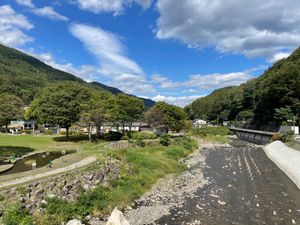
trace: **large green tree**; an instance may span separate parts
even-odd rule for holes
[[[84,110],[81,115],[81,121],[85,123],[88,126],[89,138],[91,141],[91,127],[94,125],[96,128],[96,133],[97,137],[100,133],[101,127],[102,126],[104,122],[109,121],[111,117],[110,111],[112,99],[113,97],[109,94],[105,92],[101,93],[97,92],[93,92],[92,95],[89,100],[85,103],[84,108]]]
[[[121,125],[122,127],[123,133],[125,130],[125,126],[128,125],[130,130],[131,130],[132,124],[133,122],[137,122],[143,118],[144,107],[145,109],[143,101],[138,98],[131,96],[130,96],[123,94],[119,94],[115,97],[113,105],[114,106],[111,111],[112,116],[112,120],[117,124]]]
[[[7,95],[3,94],[1,95],[0,96],[0,126],[5,126],[7,131],[7,127],[10,123],[13,120],[22,118],[24,113],[23,106],[23,101],[19,97],[12,95]]]
[[[29,109],[26,114],[27,118],[32,118],[36,119],[39,123],[44,124],[48,123],[51,124],[66,128],[66,137],[69,138],[69,129],[73,123],[78,121],[86,103],[91,95],[90,91],[83,86],[73,82],[67,82],[52,86],[43,89],[36,99],[35,98],[31,104]]]
[[[185,125],[185,121],[187,117],[186,113],[185,112],[182,108],[172,105],[170,105],[164,102],[157,102],[155,105],[146,112],[146,120],[153,128],[164,129],[175,131],[179,132],[179,131],[183,129]]]

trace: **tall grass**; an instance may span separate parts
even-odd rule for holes
[[[227,135],[228,135],[232,134],[230,130],[226,127],[203,127],[201,128],[197,128],[192,130],[193,135],[194,135],[203,139],[211,142],[224,143],[228,142],[228,140]]]

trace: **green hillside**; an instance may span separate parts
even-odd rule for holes
[[[71,74],[55,69],[33,57],[11,48],[9,48],[0,44],[0,93],[12,94],[18,96],[23,99],[26,104],[28,104],[32,101],[39,90],[44,87],[61,81],[73,81],[78,82],[83,84],[102,91],[107,91],[113,94],[118,94],[123,92],[116,88],[110,87],[96,82],[92,83],[87,83],[81,79]],[[142,99],[145,103],[146,107],[150,107],[156,103],[151,100],[147,99]]]
[[[216,90],[208,96],[196,100],[190,105],[186,107],[186,110],[189,114],[191,118],[201,118],[211,120],[219,120],[219,122],[226,120],[245,120],[250,122],[254,121],[257,123],[267,123],[271,121],[276,121],[280,120],[276,115],[276,111],[288,111],[290,115],[299,116],[300,110],[300,47],[291,56],[286,59],[281,60],[277,62],[270,68],[263,73],[260,77],[251,80],[237,87],[228,87]]]

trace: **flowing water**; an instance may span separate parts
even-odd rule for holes
[[[292,181],[267,157],[262,148],[248,146],[242,144],[231,147],[218,147],[209,150],[206,160],[206,165],[205,176],[209,184],[198,190],[194,199],[186,199],[184,206],[179,208],[174,208],[171,212],[171,214],[160,219],[154,224],[178,224],[229,225],[233,224],[240,225],[289,225],[300,224],[300,191]]]

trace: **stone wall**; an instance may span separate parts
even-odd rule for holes
[[[113,159],[109,159],[103,164],[98,164],[84,170],[80,171],[75,171],[71,172],[41,181],[37,181],[17,188],[13,188],[9,190],[0,192],[0,195],[5,196],[5,201],[10,203],[11,202],[19,202],[21,206],[26,208],[30,210],[30,212],[41,211],[43,210],[43,204],[47,204],[47,198],[54,198],[56,197],[68,201],[75,201],[79,194],[85,191],[89,191],[94,189],[99,185],[103,186],[107,186],[109,180],[119,178],[120,174],[120,162]],[[0,208],[0,217],[5,209],[4,203]]]

